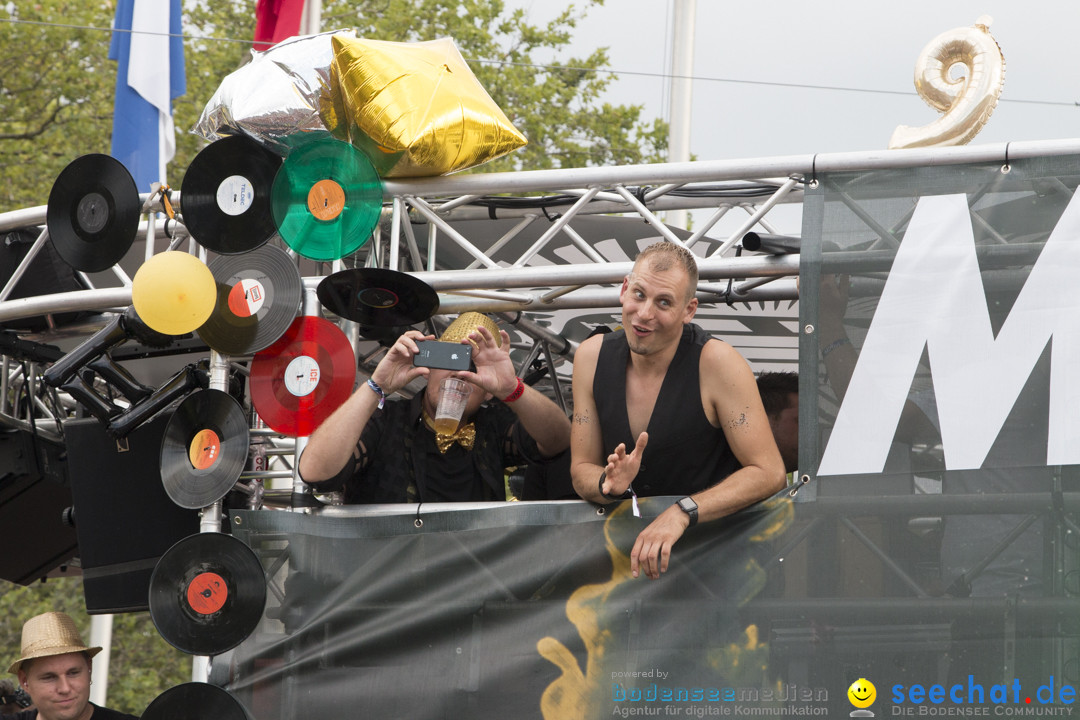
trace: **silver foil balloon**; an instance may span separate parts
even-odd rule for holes
[[[232,134],[243,133],[279,150],[295,145],[295,138],[287,143],[286,138],[304,133],[328,133],[320,114],[320,102],[325,102],[331,64],[333,60],[332,37],[337,36],[355,39],[355,31],[347,29],[287,39],[264,52],[252,51],[251,61],[225,77],[206,107],[192,131],[210,141]]]

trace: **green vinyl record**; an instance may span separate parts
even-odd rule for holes
[[[280,235],[291,248],[304,257],[318,261],[334,261],[354,252],[366,243],[378,222],[382,208],[382,187],[380,179],[369,160],[354,146],[327,136],[300,145],[286,157],[275,177],[271,195],[273,216]]]

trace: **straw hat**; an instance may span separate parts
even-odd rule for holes
[[[481,313],[469,311],[458,316],[443,333],[439,339],[444,342],[459,343],[464,340],[480,326],[486,327],[491,333],[500,348],[502,341],[496,322],[489,317]]]
[[[18,672],[23,662],[32,659],[84,651],[91,658],[101,651],[102,647],[89,647],[85,645],[72,618],[63,612],[49,612],[34,617],[26,621],[22,629],[21,656],[10,668],[8,672],[14,674]]]

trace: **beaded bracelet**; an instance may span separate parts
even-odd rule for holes
[[[516,378],[517,382],[516,388],[512,393],[502,400],[503,403],[510,403],[519,399],[524,392],[525,386],[523,381],[520,377]]]

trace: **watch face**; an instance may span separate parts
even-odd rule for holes
[[[679,507],[686,512],[696,511],[698,507],[696,503],[692,498],[688,497],[684,497],[678,501]]]

